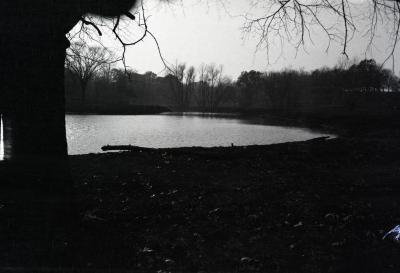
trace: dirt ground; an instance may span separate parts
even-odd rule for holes
[[[332,272],[400,272],[400,246],[389,240],[382,240],[383,234],[400,222],[399,198],[400,194],[400,148],[396,137],[385,138],[315,140],[306,142],[259,146],[220,148],[136,149],[131,152],[76,156],[70,158],[81,205],[80,210],[87,227],[81,242],[79,255],[81,264],[96,268],[120,268],[166,272]]]
[[[400,222],[400,148],[398,134],[391,134],[358,138],[317,139],[311,141],[261,146],[218,148],[134,149],[128,152],[120,152],[71,156],[70,160],[79,214],[78,224],[72,227],[75,235],[71,241],[53,237],[46,239],[45,230],[24,231],[27,237],[39,234],[45,235],[35,241],[14,237],[20,227],[13,217],[15,211],[7,211],[7,204],[0,202],[1,231],[0,262],[2,271],[19,272],[245,272],[400,272],[400,245],[390,240],[382,240],[383,235]],[[43,241],[51,244],[50,248],[40,248]],[[17,264],[29,265],[31,269],[27,270]]]

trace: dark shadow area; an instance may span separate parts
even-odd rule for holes
[[[97,155],[72,156],[71,163],[80,202],[80,214],[83,218],[83,230],[79,233],[82,237],[77,243],[78,254],[77,267],[100,269],[109,268],[122,269],[191,272],[205,271],[210,272],[224,271],[255,272],[276,271],[278,267],[281,272],[397,272],[399,249],[395,243],[381,238],[400,218],[398,211],[399,179],[398,163],[399,144],[395,137],[377,139],[366,139],[342,138],[330,140],[321,139],[297,143],[227,148],[136,149],[132,152]]]

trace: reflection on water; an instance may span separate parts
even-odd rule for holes
[[[196,115],[168,115],[114,116],[96,115],[66,115],[66,123],[69,154],[80,154],[101,152],[100,148],[105,145],[129,145],[160,148],[173,147],[204,146],[202,147],[241,145],[268,144],[296,141],[300,141],[322,136],[321,133],[301,128],[277,126],[270,126],[233,116],[229,117]]]
[[[0,160],[4,160],[4,137],[3,133],[4,135],[3,122],[3,115],[0,115]]]

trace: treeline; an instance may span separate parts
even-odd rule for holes
[[[237,92],[238,90],[235,83],[228,77],[223,75],[223,71],[222,66],[216,66],[215,64],[201,65],[197,70],[193,66],[187,67],[184,63],[177,64],[170,68],[169,74],[165,77],[168,79],[170,85],[171,101],[176,109],[180,111],[195,110],[209,112],[215,112],[221,110],[221,108],[233,108],[237,107]]]
[[[84,92],[77,77],[66,68],[65,75],[66,105],[67,111],[87,111],[91,109],[128,109],[129,107],[152,106],[168,106],[168,93],[169,81],[163,77],[157,77],[154,73],[150,72],[143,74],[139,74],[131,70],[126,70],[117,68],[113,68],[107,65],[98,70],[88,83]]]
[[[87,84],[83,87],[80,83],[79,79],[70,71],[66,68],[65,75],[66,103],[67,110],[74,111],[102,108],[120,108],[144,106],[163,106],[176,111],[187,111],[195,109],[199,111],[217,111],[222,107],[236,108],[234,96],[237,89],[231,80],[222,76],[221,70],[214,65],[202,66],[200,81],[195,81],[194,68],[180,70],[179,74],[170,74],[160,77],[152,72],[148,72],[140,74],[133,71],[116,68],[105,67],[99,70]]]
[[[391,100],[398,95],[391,95],[399,91],[400,83],[399,78],[394,75],[392,71],[386,69],[382,69],[374,60],[362,60],[361,62],[345,66],[337,66],[333,68],[324,68],[315,70],[310,72],[286,69],[278,72],[259,72],[255,71],[243,72],[237,80],[237,85],[240,89],[242,107],[246,108],[251,107],[257,107],[287,111],[300,110],[311,110],[323,107],[345,107],[349,108],[362,107],[367,108],[375,105],[379,105],[386,100]],[[391,102],[395,106],[400,106],[400,101],[396,100]]]
[[[236,107],[235,96],[238,89],[233,81],[223,75],[222,68],[213,64],[203,65],[197,70],[193,67],[187,67],[183,64],[178,64],[172,67],[167,75],[160,77],[152,72],[140,74],[132,70],[114,68],[110,65],[104,65],[98,68],[88,81],[83,83],[79,75],[67,67],[65,72],[66,105],[67,111],[84,112],[93,109],[120,109],[137,108],[141,106],[162,106],[175,111],[187,111],[192,110],[213,112],[219,110],[223,107],[232,109]]]
[[[323,108],[344,108],[348,110],[378,108],[400,108],[400,80],[389,70],[383,69],[373,60],[363,60],[357,63],[337,66],[333,68],[325,68],[309,71],[285,69],[281,71],[260,72],[256,71],[242,72],[235,82],[224,75],[222,67],[214,64],[202,65],[197,68],[178,62],[169,69],[165,76],[158,76],[152,72],[140,74],[132,70],[113,68],[109,61],[110,55],[98,50],[91,50],[91,57],[87,59],[80,57],[76,60],[70,59],[76,66],[66,65],[65,79],[67,110],[89,110],[100,106],[111,109],[127,109],[131,107],[148,106],[162,106],[175,111],[202,111],[207,112],[230,111],[276,110],[281,111],[313,111]],[[87,73],[82,73],[86,68],[93,69]],[[102,56],[107,56],[107,60],[98,60]],[[94,60],[98,62],[94,64],[89,64]]]

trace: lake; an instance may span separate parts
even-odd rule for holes
[[[322,136],[327,134],[304,128],[300,128],[260,124],[260,120],[243,118],[233,115],[205,115],[188,113],[186,114],[135,115],[66,115],[66,123],[69,154],[80,154],[101,152],[101,147],[105,145],[129,145],[158,148],[200,146],[205,147],[219,146],[267,144],[306,140]]]
[[[212,114],[208,115],[192,113],[184,114],[136,115],[66,115],[66,126],[68,145],[68,151],[70,155],[101,152],[101,147],[105,145],[129,145],[159,148],[199,146],[205,147],[222,146],[258,145],[307,140],[329,134],[305,128],[269,125],[259,119],[249,119],[234,115],[224,115]],[[0,118],[0,160],[4,158],[3,124]]]

